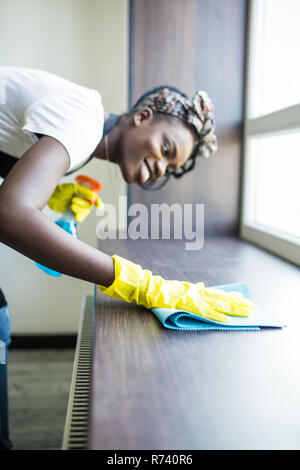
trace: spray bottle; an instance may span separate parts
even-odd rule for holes
[[[70,234],[76,238],[78,238],[77,223],[73,212],[70,207],[69,207],[55,223],[57,225]],[[75,179],[76,183],[89,189],[96,195],[100,191],[103,189],[103,185],[98,181],[88,176],[84,175],[78,175]],[[38,267],[46,273],[54,277],[58,277],[62,274],[57,272],[38,263],[35,263]],[[90,204],[95,204],[96,200],[96,197],[88,202],[92,203]],[[74,196],[78,195],[74,194]]]

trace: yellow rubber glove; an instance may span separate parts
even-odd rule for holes
[[[245,317],[249,316],[254,306],[253,302],[243,297],[243,295],[237,292],[225,292],[221,290],[213,288],[206,288],[202,282],[196,283],[182,282],[175,280],[165,280],[160,276],[154,275],[148,270],[143,270],[141,266],[116,255],[113,256],[115,271],[115,281],[108,287],[98,285],[99,289],[105,294],[113,298],[129,302],[134,302],[149,309],[156,307],[177,309],[200,315],[208,319],[221,322],[228,322],[227,315]]]
[[[89,214],[93,205],[93,204],[102,209],[104,205],[101,199],[91,190],[81,185],[71,183],[57,184],[57,186],[48,202],[48,206],[53,210],[57,212],[64,213],[70,207],[74,214],[77,222],[82,222]]]

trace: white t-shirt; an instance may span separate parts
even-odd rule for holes
[[[38,139],[35,133],[48,135],[59,141],[66,149],[70,158],[70,165],[69,170],[73,170],[88,159],[99,143],[103,135],[104,113],[101,96],[98,91],[76,84],[70,81],[47,72],[31,69],[0,66],[0,150],[19,159]]]

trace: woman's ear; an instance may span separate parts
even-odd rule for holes
[[[139,127],[141,125],[148,124],[152,121],[154,114],[151,108],[147,107],[145,107],[145,108],[137,110],[134,114],[133,120],[136,127]]]

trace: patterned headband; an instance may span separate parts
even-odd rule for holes
[[[146,107],[151,108],[153,112],[158,112],[174,116],[180,119],[193,127],[198,137],[198,147],[197,154],[202,157],[209,158],[211,154],[217,151],[217,141],[215,133],[214,116],[214,107],[212,102],[208,95],[205,91],[198,91],[193,97],[191,101],[180,93],[166,87],[147,96],[136,104],[133,111]]]

